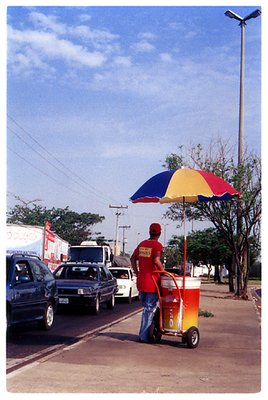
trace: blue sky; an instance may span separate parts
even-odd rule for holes
[[[78,212],[91,212],[106,216],[105,221],[97,227],[108,239],[115,238],[115,209],[109,209],[109,204],[121,204],[130,206],[120,218],[120,225],[132,225],[127,234],[129,243],[126,250],[133,250],[137,240],[147,236],[148,226],[153,221],[167,223],[167,240],[176,230],[175,222],[160,220],[167,207],[158,205],[132,205],[128,199],[146,179],[163,170],[162,165],[167,155],[178,150],[178,146],[185,145],[185,153],[192,142],[207,147],[212,139],[223,138],[237,146],[238,124],[240,41],[240,29],[237,21],[225,17],[224,12],[229,8],[243,17],[261,6],[259,2],[252,6],[232,6],[226,3],[226,6],[149,6],[42,7],[33,5],[20,7],[10,6],[7,11],[8,56],[7,63],[7,207],[11,207],[16,203],[14,195],[26,200],[42,199],[39,203],[47,207],[68,207]],[[261,18],[247,22],[245,53],[245,144],[257,154],[261,153]]]

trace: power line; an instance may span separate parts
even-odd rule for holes
[[[27,131],[12,117],[8,114],[7,113],[8,118],[20,129],[28,136],[44,151],[53,159],[65,169],[66,170],[63,171],[53,163],[50,161],[44,156],[23,139],[21,137],[17,132],[8,127],[9,130],[14,134],[35,152],[47,162],[50,164],[52,164],[55,168],[66,176],[71,179],[85,190],[87,190],[83,185],[82,187],[81,183],[76,180],[75,180],[73,176],[77,177],[80,181],[84,183],[88,188],[90,188],[91,193],[95,195],[97,197],[101,198],[106,201],[110,201],[112,197],[109,197],[105,194],[91,185],[84,179],[82,178],[74,172],[64,164],[41,144]],[[70,176],[64,171],[68,171],[73,175]]]
[[[24,139],[16,132],[10,128],[8,126],[7,128],[14,134],[34,152],[43,159],[58,170],[60,172],[64,174],[67,178],[71,179],[77,184],[85,190],[88,190],[83,186],[82,186],[80,182],[77,182],[74,178],[58,167],[54,163],[49,160],[34,148]],[[91,191],[96,197],[102,197],[103,199],[103,196],[97,195],[99,194]],[[52,157],[58,162],[64,166],[56,157]],[[34,138],[32,139],[37,143],[38,143]],[[41,145],[40,146],[41,148],[45,148]],[[47,154],[51,155],[50,154],[47,150]],[[64,168],[68,170],[68,168],[66,167]],[[105,198],[105,200],[109,200],[107,199]]]
[[[59,181],[52,176],[47,173],[43,170],[39,168],[32,163],[28,160],[12,149],[8,146],[7,147],[8,149],[17,156],[27,163],[36,170],[37,170],[50,179],[57,183],[57,184],[66,188],[71,192],[78,194],[80,197],[81,195],[84,196],[87,200],[88,198],[88,196],[82,193],[76,191],[72,188],[69,187],[62,182]],[[107,203],[102,203],[105,204]]]
[[[43,155],[43,154],[38,151],[32,146],[23,139],[18,133],[11,129],[12,128],[7,127],[8,130],[10,131],[24,143],[29,147],[37,154],[43,159],[48,162],[50,161]],[[68,174],[67,174],[56,166],[54,165],[53,165],[58,171],[62,173],[67,177],[69,177]]]

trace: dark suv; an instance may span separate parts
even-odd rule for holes
[[[6,303],[7,327],[19,323],[31,321],[38,321],[42,328],[46,330],[51,328],[54,321],[54,317],[58,303],[58,295],[56,283],[53,275],[47,266],[38,257],[19,254],[15,254],[6,256]]]

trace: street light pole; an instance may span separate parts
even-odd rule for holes
[[[230,10],[228,10],[224,13],[228,17],[240,21],[239,25],[241,28],[241,46],[240,69],[240,90],[239,111],[239,130],[238,153],[238,166],[243,165],[244,161],[244,55],[245,29],[246,23],[249,19],[256,18],[261,15],[261,10],[257,9],[244,18]]]
[[[240,24],[241,28],[241,50],[240,71],[240,98],[239,105],[240,103],[239,110],[239,131],[238,152],[238,164],[239,166],[243,165],[244,161],[244,50],[245,46],[244,42],[245,34],[245,29],[246,23],[242,20]]]
[[[243,18],[229,9],[224,13],[228,17],[240,21],[239,25],[241,28],[241,45],[240,68],[240,87],[239,110],[239,124],[238,147],[238,174],[240,175],[238,192],[242,195],[243,184],[242,186],[242,179],[241,168],[244,164],[244,59],[245,37],[245,31],[246,21],[253,18],[256,18],[261,15],[261,12],[258,8],[247,16]],[[238,201],[237,214],[237,230],[238,246],[241,252],[242,242],[242,229],[243,225],[242,214],[242,210],[240,201]],[[240,272],[237,268],[237,263],[235,263],[235,270],[236,294],[239,295],[240,293],[240,281],[239,276]]]

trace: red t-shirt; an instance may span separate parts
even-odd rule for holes
[[[156,240],[152,240],[148,239],[141,242],[134,251],[134,257],[138,258],[139,264],[139,271],[137,283],[138,290],[144,292],[157,292],[154,282],[152,278],[152,272],[158,270],[154,263],[154,259],[157,254],[155,253],[160,252],[160,256],[162,253],[162,244]],[[160,275],[154,273],[154,277],[158,280]]]

